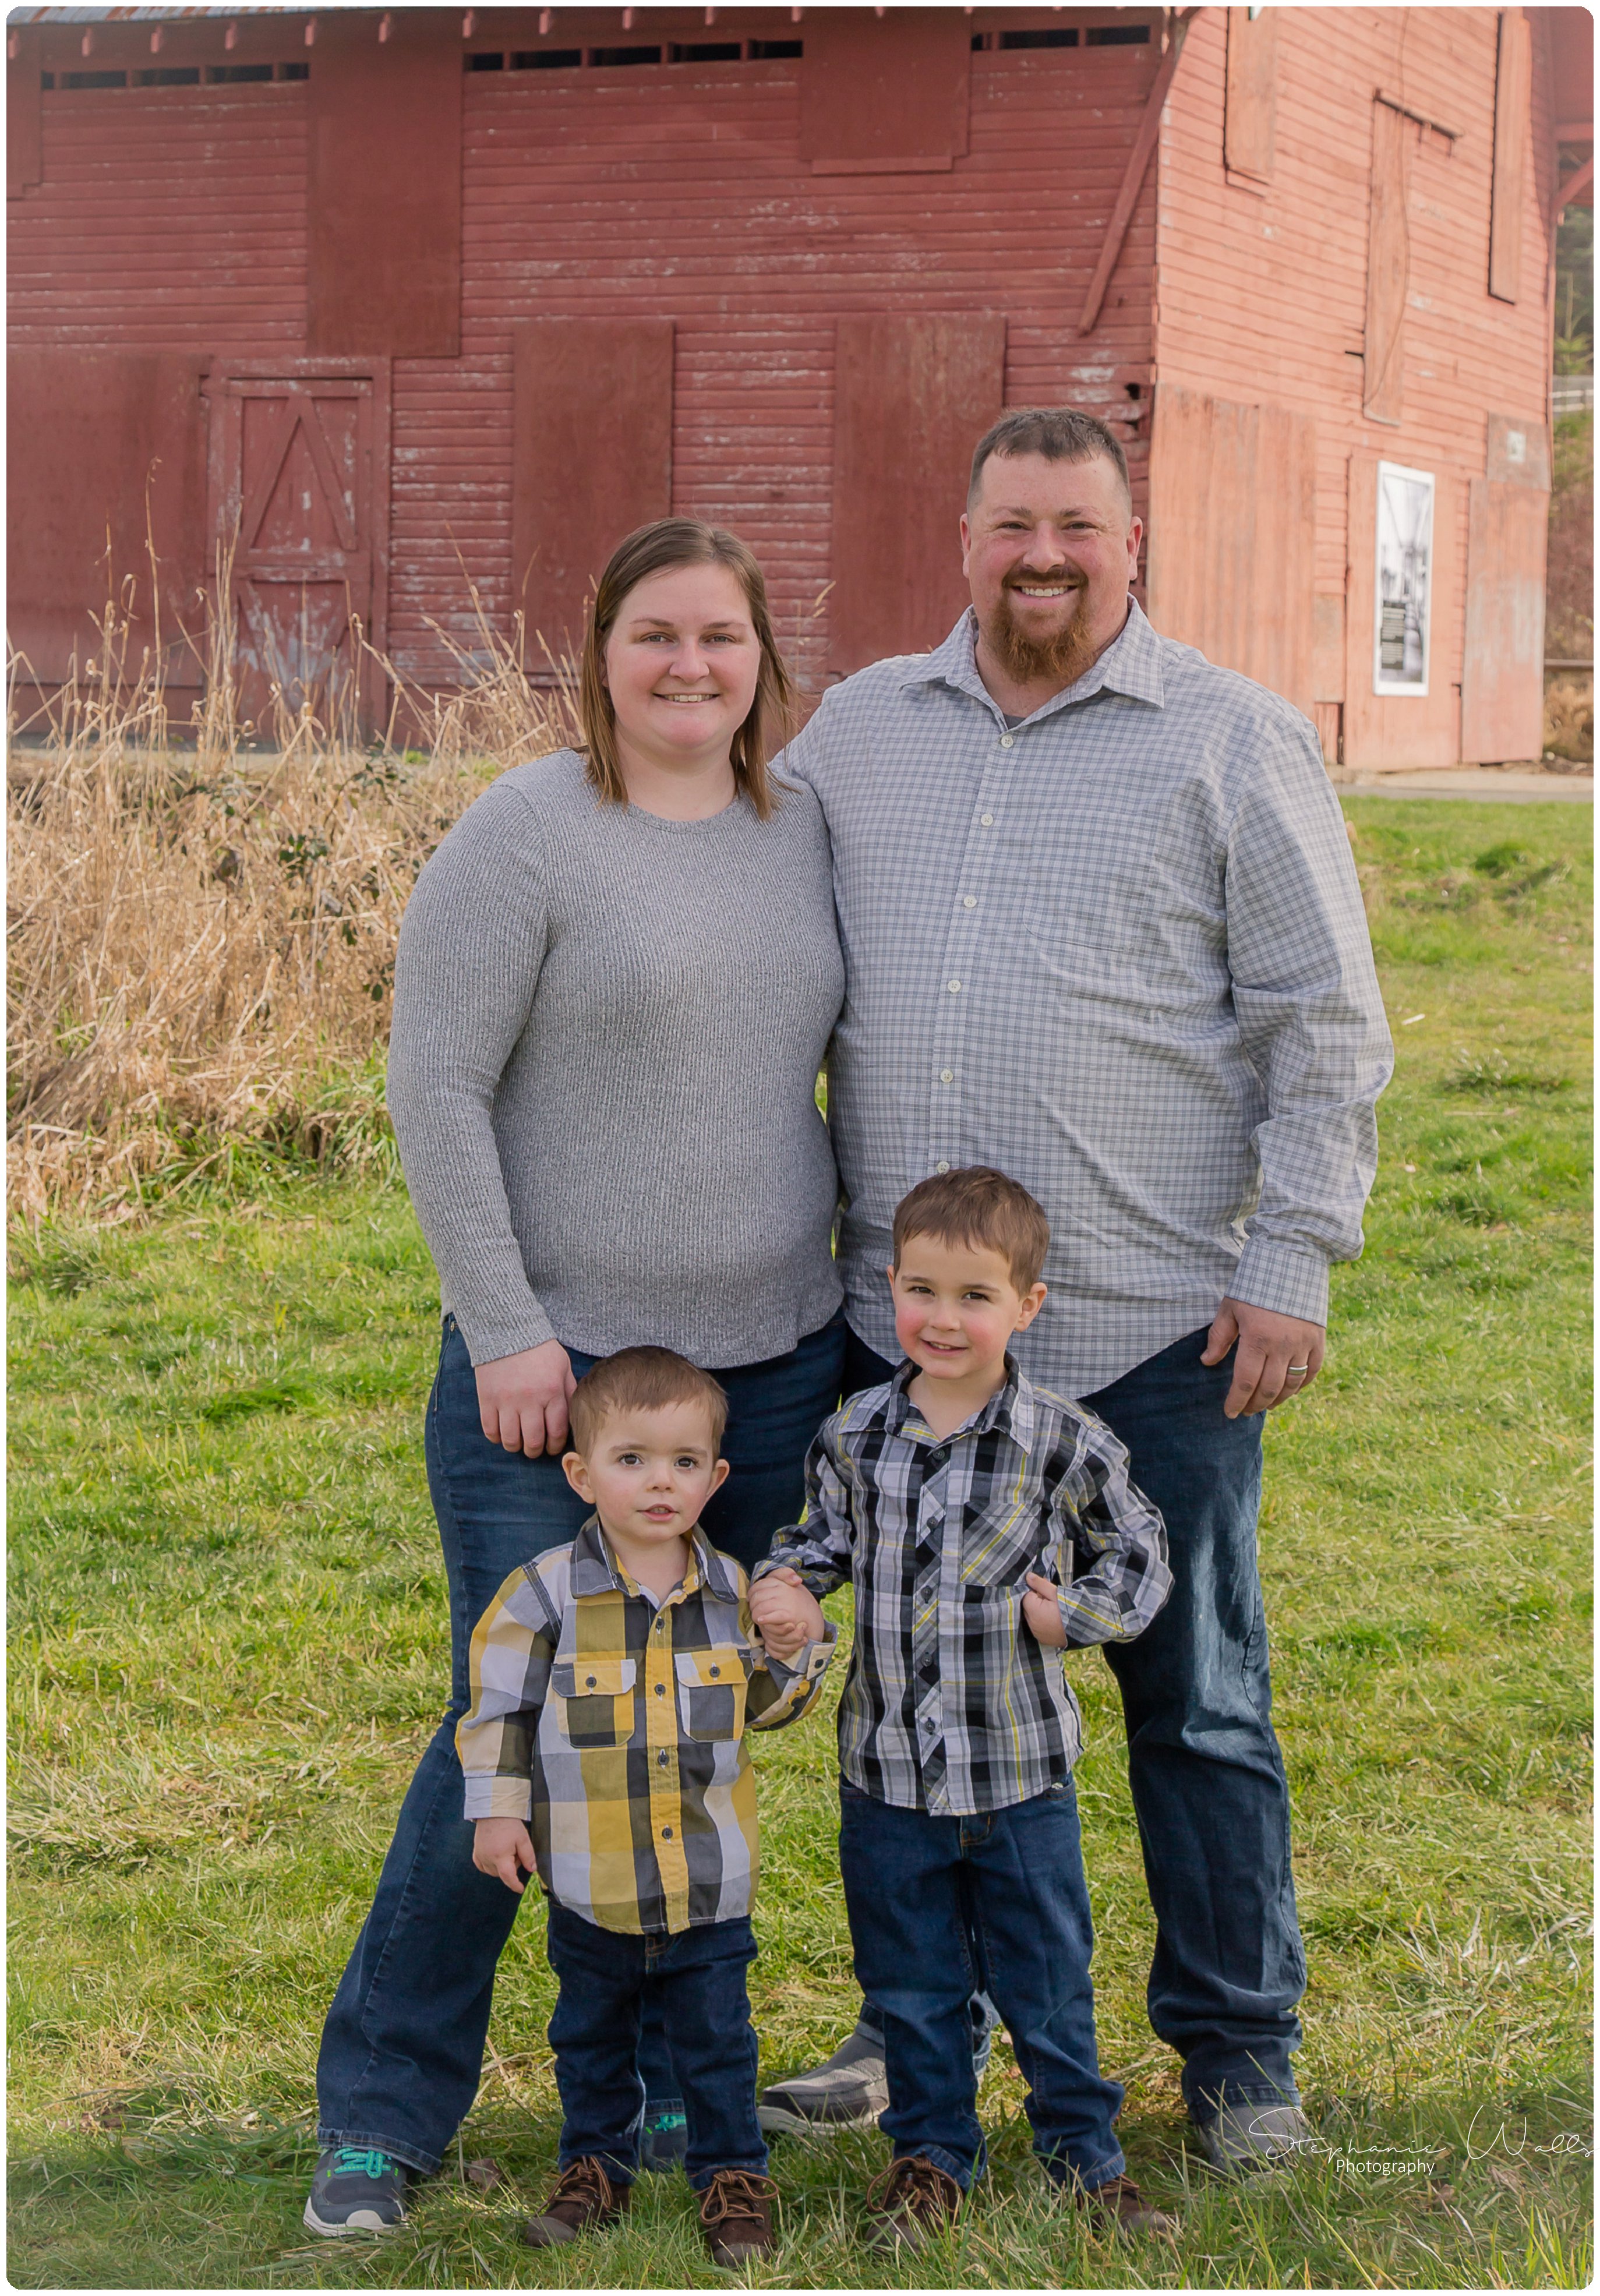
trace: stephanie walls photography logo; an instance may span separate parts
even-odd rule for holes
[[[1593,2158],[1593,2136],[1575,2130],[1535,2136],[1525,2118],[1499,2115],[1491,2108],[1475,2112],[1461,2143],[1424,2146],[1350,2143],[1312,2129],[1301,2138],[1276,2141],[1279,2154],[1327,2160],[1338,2175],[1361,2185],[1401,2185],[1409,2179],[1430,2182],[1452,2161],[1462,2166],[1489,2161],[1491,2171],[1523,2158]]]

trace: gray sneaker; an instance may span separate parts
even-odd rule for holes
[[[1210,2166],[1219,2174],[1235,2179],[1270,2173],[1298,2154],[1316,2148],[1319,2139],[1299,2104],[1241,2102],[1223,2104],[1214,2119],[1195,2124]]]
[[[403,2164],[376,2148],[343,2146],[327,2148],[319,2159],[302,2218],[307,2229],[325,2238],[384,2233],[395,2229],[405,2218],[407,2171]]]
[[[800,2073],[765,2089],[758,2097],[758,2120],[764,2132],[770,2134],[806,2134],[818,2131],[874,2127],[889,2101],[882,2040],[857,2027],[826,2061],[810,2071]]]

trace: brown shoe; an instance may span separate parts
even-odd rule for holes
[[[702,2195],[700,2218],[710,2255],[716,2264],[738,2268],[751,2259],[770,2254],[776,2246],[771,2220],[776,2188],[769,2177],[752,2172],[732,2169],[717,2171]]]
[[[1144,2200],[1134,2180],[1123,2174],[1087,2191],[1075,2184],[1071,2189],[1073,2203],[1086,2214],[1095,2231],[1102,2234],[1121,2232],[1135,2235],[1173,2236],[1179,2227],[1177,2217],[1157,2209]]]
[[[594,2155],[577,2159],[557,2177],[542,2213],[525,2222],[521,2237],[528,2245],[536,2248],[566,2244],[587,2232],[612,2224],[629,2210],[632,2188],[613,2184],[602,2161]]]
[[[963,2196],[957,2181],[923,2155],[896,2159],[868,2191],[863,2238],[866,2245],[881,2249],[902,2245],[915,2251],[927,2247],[957,2217]]]

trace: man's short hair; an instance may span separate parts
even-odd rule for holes
[[[973,454],[967,501],[970,507],[979,493],[984,465],[992,455],[1011,456],[1038,455],[1049,461],[1083,462],[1103,457],[1112,462],[1131,509],[1132,496],[1126,456],[1121,443],[1106,423],[1092,416],[1067,408],[1015,410],[1001,417],[981,438]]]
[[[1050,1226],[1042,1208],[1025,1188],[994,1168],[960,1168],[929,1178],[912,1189],[898,1206],[893,1219],[893,1261],[898,1270],[907,1242],[926,1234],[948,1244],[993,1250],[1006,1261],[1015,1289],[1024,1294],[1039,1280],[1050,1242]]]
[[[598,1362],[578,1383],[568,1405],[574,1447],[587,1457],[598,1441],[605,1420],[621,1410],[658,1410],[679,1404],[698,1404],[706,1412],[713,1453],[718,1451],[729,1413],[726,1395],[715,1378],[672,1350],[656,1346],[638,1346],[623,1349]]]

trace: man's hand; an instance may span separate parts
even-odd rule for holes
[[[1262,1413],[1305,1390],[1317,1375],[1325,1353],[1325,1331],[1322,1325],[1262,1308],[1225,1297],[1210,1326],[1202,1362],[1209,1365],[1219,1363],[1237,1342],[1232,1382],[1223,1408],[1229,1418]]]
[[[752,1620],[768,1652],[785,1664],[790,1662],[808,1643],[823,1640],[827,1629],[820,1606],[793,1570],[784,1566],[763,1576],[751,1587],[749,1600]]]
[[[1066,1647],[1067,1637],[1060,1610],[1060,1589],[1054,1583],[1038,1573],[1030,1572],[1026,1575],[1028,1590],[1022,1600],[1023,1618],[1032,1634],[1042,1645],[1058,1649]]]
[[[482,1429],[487,1439],[512,1451],[536,1457],[546,1452],[558,1458],[568,1444],[568,1402],[577,1384],[567,1352],[559,1341],[553,1340],[538,1347],[478,1365],[475,1374]]]
[[[522,1820],[505,1817],[491,1817],[476,1820],[474,1831],[473,1864],[483,1874],[496,1875],[514,1893],[522,1894],[525,1885],[519,1874],[519,1867],[531,1874],[536,1866],[535,1853],[526,1824]]]

